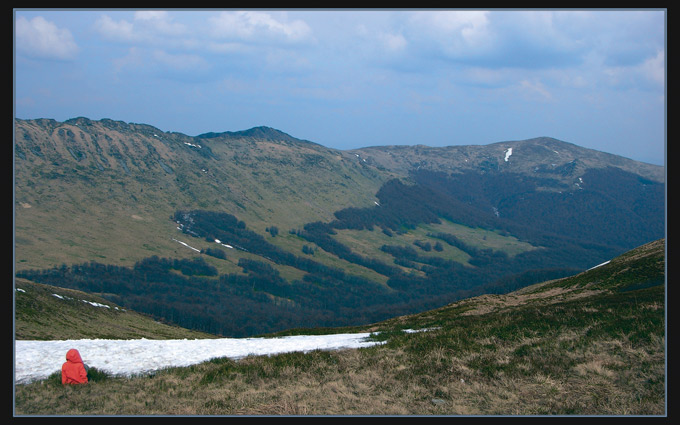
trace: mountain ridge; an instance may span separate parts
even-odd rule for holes
[[[114,301],[132,303],[157,315],[172,315],[205,330],[242,335],[300,325],[301,319],[321,325],[373,321],[398,311],[406,313],[480,293],[503,291],[597,264],[632,247],[664,236],[664,183],[648,178],[663,169],[593,152],[565,142],[545,138],[480,146],[430,148],[423,145],[341,151],[298,139],[268,127],[196,137],[162,131],[149,125],[79,117],[60,124],[53,120],[15,120],[15,271],[79,290],[87,289]],[[180,302],[178,297],[156,292],[160,281],[166,290],[183,292],[198,284],[202,311]],[[223,310],[232,299],[239,299],[239,310]]]
[[[448,172],[457,172],[461,170],[478,169],[504,171],[541,172],[546,173],[572,163],[581,173],[585,168],[592,167],[601,168],[605,166],[614,166],[623,170],[639,174],[653,181],[661,182],[665,180],[664,167],[645,163],[592,149],[584,148],[572,143],[549,137],[539,137],[531,139],[497,142],[484,145],[457,145],[441,147],[433,147],[422,145],[403,146],[398,145],[369,147],[350,150],[355,153],[364,154],[367,161],[374,161],[377,166],[389,169],[398,169],[405,173],[414,168],[423,167]],[[571,172],[570,177],[579,177],[577,173]],[[395,156],[402,162],[391,160]],[[529,160],[521,165],[522,160]]]
[[[305,143],[314,143],[312,142],[296,138],[284,132],[274,128],[266,126],[257,126],[249,129],[237,131],[213,132],[203,133],[196,136],[199,139],[222,138],[235,138],[248,137],[257,139],[261,139],[273,141],[300,142]]]
[[[160,217],[169,217],[179,208],[215,209],[234,214],[262,233],[272,226],[284,229],[299,228],[309,222],[335,220],[335,212],[348,208],[370,208],[378,203],[377,193],[384,184],[395,178],[410,184],[422,181],[422,171],[440,173],[448,179],[474,178],[473,184],[485,179],[488,188],[499,177],[517,183],[530,179],[533,188],[511,189],[519,196],[528,190],[561,193],[577,193],[593,183],[583,176],[590,169],[604,170],[613,167],[639,177],[640,181],[628,178],[627,183],[639,186],[639,196],[644,196],[645,187],[659,187],[646,181],[663,184],[665,180],[665,167],[646,164],[546,137],[481,145],[430,147],[424,145],[371,147],[342,151],[298,139],[279,130],[263,126],[236,132],[208,133],[195,137],[160,130],[152,126],[105,119],[97,121],[79,116],[61,123],[51,119],[15,120],[14,168],[18,247],[23,247],[32,234],[32,247],[42,250],[46,257],[57,257],[54,253],[63,249],[63,244],[48,245],[62,237],[50,229],[48,216],[57,210],[74,217],[81,216],[85,223],[101,218],[91,228],[113,229],[114,224],[106,217],[115,217],[131,229],[130,239]],[[484,202],[484,209],[501,215],[498,195]],[[168,234],[168,223],[158,223],[154,230]],[[97,245],[99,234],[82,237]],[[107,248],[101,246],[93,255],[101,258]],[[156,235],[149,235],[154,245],[163,244]],[[82,229],[69,229],[69,233],[82,233]],[[46,264],[58,264],[60,259],[54,258]],[[100,205],[109,205],[108,209],[100,211]],[[111,230],[105,230],[101,237],[107,237]],[[36,242],[43,233],[46,241]],[[19,268],[29,265],[20,260]],[[35,223],[43,223],[38,230]]]

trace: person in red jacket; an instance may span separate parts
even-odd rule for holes
[[[62,384],[84,384],[88,383],[87,372],[84,364],[78,350],[74,349],[70,349],[66,354],[66,361],[62,366]]]

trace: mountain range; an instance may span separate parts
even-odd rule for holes
[[[22,278],[94,293],[122,305],[196,330],[231,336],[242,336],[296,327],[364,324],[430,308],[482,293],[502,293],[590,268],[639,245],[665,237],[665,169],[546,137],[482,145],[431,147],[422,145],[369,147],[347,151],[327,148],[268,127],[193,136],[163,131],[152,126],[104,119],[96,121],[81,117],[61,122],[47,119],[15,120],[14,143],[15,272]]]

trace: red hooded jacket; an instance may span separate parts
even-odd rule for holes
[[[62,366],[62,384],[84,384],[88,382],[87,373],[78,350],[74,349],[70,349],[66,354],[66,361]]]

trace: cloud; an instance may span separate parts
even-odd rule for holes
[[[119,42],[130,43],[168,44],[173,43],[177,44],[179,40],[183,44],[184,38],[190,36],[186,26],[182,24],[173,22],[172,16],[164,11],[138,11],[133,14],[133,18],[132,22],[123,19],[119,20],[115,20],[107,15],[102,15],[95,23],[96,30],[106,39]]]
[[[651,47],[663,45],[663,13],[645,13],[613,11],[584,11],[480,10],[429,10],[413,12],[401,12],[405,17],[400,23],[400,29],[411,49],[410,53],[415,58],[437,58],[445,62],[490,68],[546,69],[551,68],[567,68],[581,65],[587,56],[594,53],[602,57],[606,66],[621,66],[639,62]]]
[[[424,31],[437,38],[443,43],[447,43],[453,41],[463,41],[468,45],[473,46],[484,41],[488,34],[489,24],[488,18],[489,12],[485,11],[437,11],[433,12],[415,12],[411,18],[411,24],[416,26],[419,30]]]
[[[454,57],[462,57],[468,55],[476,55],[481,51],[485,51],[494,40],[494,34],[489,26],[489,12],[485,11],[424,11],[414,12],[406,22],[408,38],[418,42],[419,46],[427,46],[435,49],[446,55]]]
[[[178,80],[193,82],[206,78],[213,67],[209,62],[199,55],[194,54],[176,53],[170,53],[162,49],[145,48],[133,46],[129,48],[126,55],[113,60],[114,67],[117,78],[122,76],[123,72],[139,76],[143,75],[157,77],[163,77]]]
[[[161,50],[155,50],[152,55],[153,59],[158,63],[162,65],[178,71],[195,71],[210,68],[209,64],[200,56],[192,54],[171,54]]]
[[[322,10],[120,10],[97,9],[90,11],[49,11],[17,12],[15,19],[17,55],[74,61],[70,63],[49,64],[21,60],[16,63],[17,113],[58,118],[68,110],[74,115],[87,115],[93,101],[79,109],[63,103],[85,102],[81,97],[56,96],[86,84],[104,98],[114,98],[125,104],[124,116],[138,110],[142,96],[161,121],[174,114],[162,112],[164,107],[186,107],[188,111],[184,124],[168,118],[168,127],[187,133],[180,126],[206,125],[199,131],[212,131],[209,121],[231,116],[229,124],[243,129],[247,122],[271,122],[291,129],[308,125],[327,126],[329,134],[319,131],[326,143],[336,136],[340,145],[350,138],[376,144],[371,128],[394,127],[396,140],[420,125],[425,127],[457,123],[476,139],[492,136],[472,133],[492,130],[495,137],[517,137],[485,124],[503,112],[505,122],[528,126],[542,125],[545,133],[566,140],[582,129],[566,123],[564,135],[547,128],[563,119],[573,123],[573,116],[586,117],[612,115],[611,122],[601,134],[624,124],[621,112],[613,113],[620,104],[640,112],[630,121],[654,132],[649,117],[658,112],[666,76],[665,11],[549,10]],[[36,93],[38,87],[53,90],[53,97]],[[536,117],[550,114],[556,121],[543,123]],[[104,101],[96,107],[107,110],[116,106]],[[340,137],[341,124],[348,133]],[[308,113],[316,119],[301,119]]]
[[[156,34],[162,35],[181,36],[187,34],[187,28],[181,24],[173,22],[171,16],[165,11],[137,11],[134,15],[134,20],[140,24],[146,25],[148,29],[152,31]]]
[[[522,80],[519,84],[520,90],[527,96],[533,98],[537,98],[540,100],[552,100],[553,97],[549,90],[539,81],[534,81]]]
[[[259,73],[269,70],[278,72],[303,70],[309,62],[296,48],[300,42],[311,40],[311,28],[301,19],[288,20],[286,13],[266,13],[257,11],[221,12],[204,11],[180,13],[152,10],[125,14],[113,12],[101,16],[95,23],[96,30],[107,41],[113,41],[129,47],[126,56],[115,59],[116,70],[149,73],[185,80],[189,76],[187,72],[194,71],[200,73],[195,77],[219,79],[218,73],[252,73],[255,69]],[[210,71],[215,71],[211,78]]]
[[[216,16],[208,19],[211,29],[211,34],[215,37],[221,39],[235,39],[250,42],[259,42],[263,41],[270,42],[300,42],[309,40],[312,34],[311,28],[302,20],[287,21],[286,14],[276,15],[282,19],[277,19],[269,13],[254,11],[238,11],[236,12],[223,12]]]
[[[70,31],[67,29],[58,28],[54,23],[48,21],[41,16],[37,16],[29,21],[24,17],[19,17],[15,22],[16,49],[18,53],[31,57],[41,59],[64,60],[71,60],[75,58],[79,50]]]
[[[107,41],[112,41],[128,47],[125,54],[111,59],[116,73],[116,78],[120,77],[122,72],[189,81],[195,81],[205,77],[213,66],[202,56],[200,50],[206,50],[196,35],[190,31],[188,24],[174,22],[175,16],[165,11],[154,11],[136,11],[126,19],[115,19],[107,14],[101,16],[95,22],[95,30]]]
[[[578,35],[574,37],[567,24],[567,17],[548,11],[427,10],[423,11],[394,12],[391,28],[383,28],[384,34],[400,34],[399,48],[406,53],[400,56],[404,61],[427,63],[430,68],[471,67],[491,69],[533,69],[572,66],[582,61],[583,46]]]
[[[657,84],[662,85],[665,83],[665,54],[663,50],[659,50],[655,56],[646,60],[641,66],[641,72],[645,75],[647,79]]]
[[[628,89],[632,88],[639,89],[656,89],[663,88],[665,83],[665,51],[659,50],[656,54],[639,63],[621,66],[603,66],[602,71],[604,81],[608,86]]]
[[[130,42],[135,41],[138,37],[135,33],[133,24],[124,20],[116,21],[107,15],[104,15],[96,21],[96,28],[100,34],[104,36],[107,39],[117,41]]]
[[[386,33],[382,33],[378,36],[383,45],[388,51],[400,51],[407,47],[407,41],[402,34]]]

